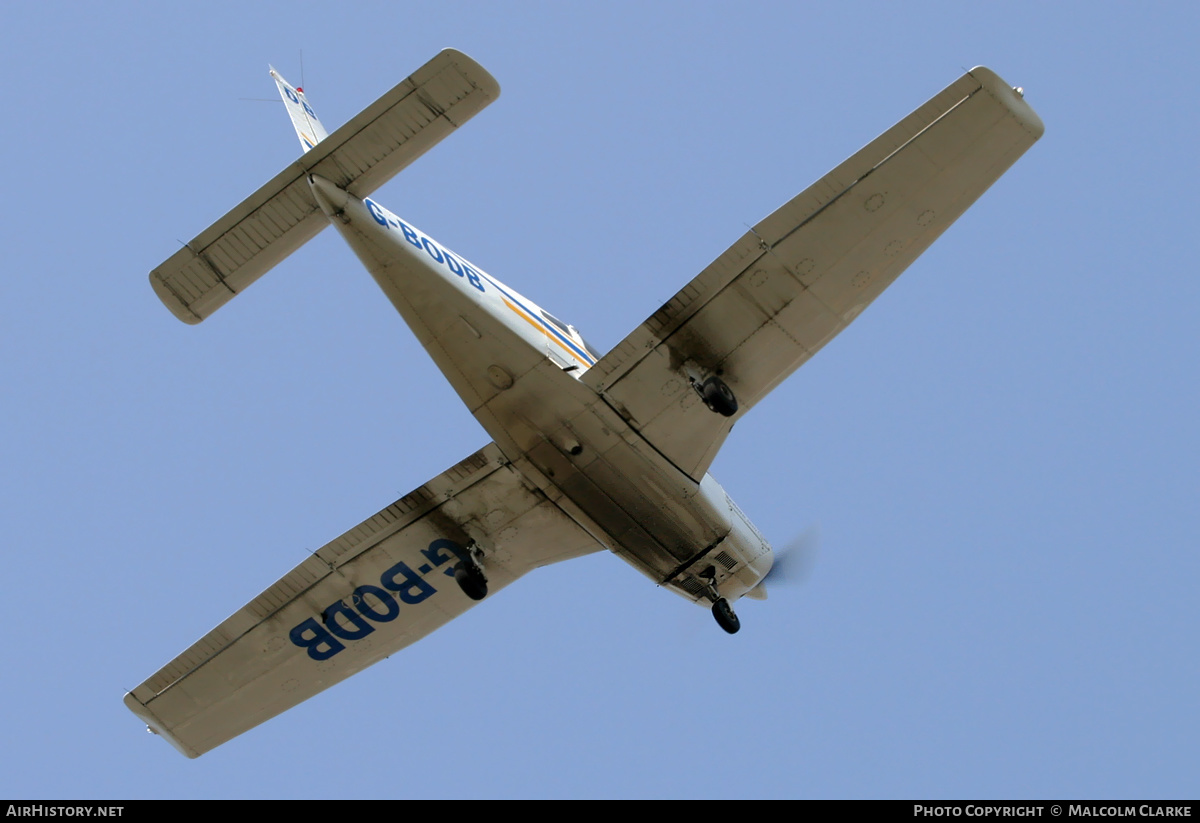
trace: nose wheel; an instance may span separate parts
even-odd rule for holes
[[[712,613],[717,623],[723,630],[729,634],[734,634],[738,632],[740,628],[740,620],[728,602],[725,598],[719,598],[714,603],[712,607]]]

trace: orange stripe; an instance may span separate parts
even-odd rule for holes
[[[501,298],[505,305],[515,312],[550,340],[557,344],[567,352],[574,360],[578,361],[581,359],[571,349],[547,331],[536,321],[506,298],[502,296]]]

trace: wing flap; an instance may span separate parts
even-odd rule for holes
[[[407,646],[475,605],[459,589],[451,574],[461,548],[474,539],[483,548],[491,593],[539,566],[599,550],[600,546],[546,498],[529,490],[493,443],[329,543],[125,696],[126,705],[186,756],[195,757]]]
[[[362,198],[370,194],[493,101],[499,95],[499,85],[477,62],[458,51],[446,49],[311,149],[150,273],[150,282],[157,295],[179,319],[191,324],[200,322],[317,234],[328,223],[308,188],[307,175],[315,172]]]
[[[846,326],[897,277],[1043,133],[1042,123],[1026,102],[988,69],[973,69],[754,227],[581,378],[630,416],[643,437],[682,470],[697,480],[705,473],[735,421]],[[724,378],[739,399],[739,412],[731,419],[708,412],[688,384],[681,367],[688,360]]]

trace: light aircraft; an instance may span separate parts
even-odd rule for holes
[[[150,283],[165,305],[184,323],[199,323],[330,224],[347,242],[494,442],[324,546],[124,697],[128,707],[183,754],[194,758],[423,637],[536,567],[608,549],[661,586],[710,610],[726,633],[740,628],[732,603],[743,597],[762,598],[774,555],[768,542],[707,471],[733,425],[856,317],[1044,132],[1023,94],[983,67],[972,69],[750,230],[603,357],[574,328],[368,197],[373,191],[498,97],[499,85],[474,59],[447,49],[330,135],[303,94],[271,70],[304,151],[298,159],[150,273]]]

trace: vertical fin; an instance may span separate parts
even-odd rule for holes
[[[295,130],[305,152],[310,150],[328,134],[305,97],[303,90],[292,87],[274,68],[270,66],[270,74],[276,83]]]

